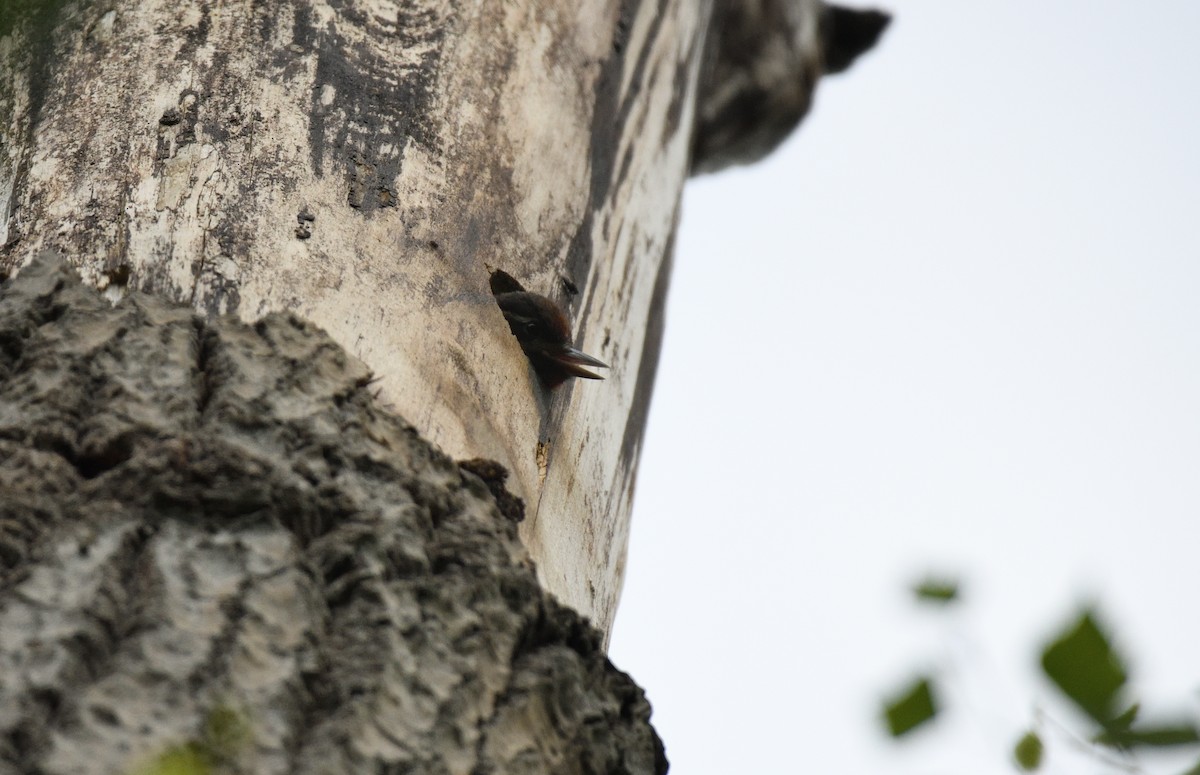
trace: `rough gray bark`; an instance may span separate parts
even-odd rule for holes
[[[509,500],[504,515],[482,480],[460,468],[374,400],[370,371],[313,326],[287,314],[271,314],[252,326],[226,318],[207,320],[181,305],[135,292],[113,307],[48,253],[0,287],[0,620],[0,773],[127,773],[189,760],[225,773],[662,773],[667,766],[641,691],[604,658],[600,634],[542,590],[515,528],[520,505]]]

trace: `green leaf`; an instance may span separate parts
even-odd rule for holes
[[[945,578],[941,579],[930,577],[913,586],[913,592],[919,602],[941,604],[946,604],[957,601],[960,593],[960,586],[956,580]]]
[[[1095,741],[1102,744],[1122,748],[1147,747],[1166,747],[1188,745],[1200,742],[1200,731],[1191,722],[1184,721],[1137,728],[1114,729],[1110,728],[1096,737]]]
[[[140,775],[211,775],[213,769],[208,757],[196,746],[192,744],[184,744],[169,748],[158,756],[148,765],[136,771]]]
[[[1052,641],[1043,651],[1041,662],[1045,674],[1053,682],[1088,715],[1106,728],[1118,717],[1115,711],[1118,693],[1127,680],[1127,672],[1123,661],[1112,647],[1108,637],[1099,626],[1091,609],[1083,609],[1078,619]]]
[[[937,712],[930,679],[926,677],[920,677],[894,699],[884,703],[884,714],[890,735],[895,738],[901,737],[934,718]]]
[[[1014,747],[1013,755],[1018,767],[1023,771],[1030,772],[1037,770],[1041,766],[1044,750],[1044,746],[1039,736],[1035,732],[1031,731],[1023,735]]]
[[[247,745],[253,739],[250,726],[246,718],[231,706],[221,705],[212,709],[205,720],[203,743],[205,749],[211,752],[215,758],[230,758]]]
[[[1124,730],[1130,728],[1135,721],[1140,710],[1140,703],[1135,702],[1125,711],[1112,720],[1108,726],[1108,730]]]

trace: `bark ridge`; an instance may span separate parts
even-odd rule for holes
[[[663,773],[667,764],[642,691],[604,657],[599,632],[541,590],[507,504],[504,517],[484,482],[423,441],[410,425],[376,405],[369,370],[314,326],[288,314],[273,314],[250,326],[226,317],[207,321],[181,305],[135,292],[114,307],[83,285],[60,257],[47,252],[0,287],[0,773],[146,773],[190,757],[213,772],[598,773]]]

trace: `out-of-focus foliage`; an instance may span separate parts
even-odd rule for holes
[[[1108,636],[1100,627],[1092,610],[1084,609],[1075,621],[1043,649],[1041,660],[1042,668],[1047,677],[1097,723],[1106,726],[1119,716],[1116,712],[1119,693],[1128,678],[1125,662],[1114,649]]]
[[[1141,706],[1135,702],[1118,715],[1115,710],[1119,705],[1119,696],[1128,679],[1127,663],[1112,645],[1111,639],[1098,622],[1096,611],[1086,607],[1070,625],[1047,645],[1042,654],[1041,667],[1048,678],[1095,722],[1098,728],[1091,737],[1094,743],[1117,749],[1130,750],[1141,747],[1169,747],[1200,743],[1200,732],[1194,722],[1184,719],[1136,724]]]
[[[136,771],[138,775],[211,775],[213,770],[210,758],[200,747],[194,744],[188,743],[172,747],[159,755],[147,766]]]
[[[899,738],[936,717],[937,711],[930,678],[922,677],[917,679],[893,699],[884,703],[884,716],[891,736]]]
[[[210,711],[206,720],[202,740],[204,747],[219,759],[231,757],[248,745],[252,739],[252,731],[246,716],[228,705],[220,705]]]
[[[1144,721],[1140,703],[1133,701],[1134,687],[1130,680],[1129,662],[1114,645],[1114,639],[1094,605],[1085,605],[1068,617],[1065,624],[1046,639],[1040,651],[1040,666],[1044,677],[1087,716],[1083,729],[1071,729],[1067,723],[1055,721],[1045,729],[1046,716],[1038,709],[1030,729],[1023,733],[1012,749],[1014,767],[1027,773],[1040,768],[1048,745],[1054,745],[1056,733],[1076,746],[1090,744],[1098,759],[1118,770],[1144,772],[1132,757],[1140,750],[1193,746],[1200,756],[1200,728],[1195,719],[1177,717]],[[904,693],[884,705],[888,733],[895,739],[939,715],[930,678],[917,676]],[[959,583],[931,575],[911,588],[919,602],[945,604],[959,599]],[[1180,775],[1200,775],[1199,763]],[[1103,753],[1119,752],[1121,765]]]
[[[1044,750],[1044,746],[1039,735],[1033,731],[1029,731],[1020,738],[1014,747],[1014,758],[1020,770],[1030,772],[1037,770],[1041,766]]]
[[[206,719],[199,739],[187,741],[168,748],[144,766],[134,771],[138,775],[211,775],[218,771],[224,771],[221,766],[232,762],[237,756],[252,740],[252,730],[247,718],[237,710],[227,705],[219,705],[210,711]]]
[[[958,601],[960,593],[960,588],[957,580],[946,578],[929,577],[913,586],[913,593],[920,602],[939,604],[948,604]]]

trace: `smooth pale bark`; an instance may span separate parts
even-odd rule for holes
[[[85,280],[117,301],[130,288],[152,291],[212,314],[230,312],[252,321],[273,310],[289,310],[317,323],[375,372],[384,400],[451,456],[496,459],[512,471],[511,485],[529,508],[523,534],[548,589],[607,629],[620,589],[634,476],[657,352],[668,254],[688,158],[692,105],[708,5],[694,0],[531,2],[261,0],[257,2],[134,0],[104,3],[63,1],[19,4],[0,35],[0,182],[0,242],[7,243],[2,266],[10,274],[44,248],[69,254]],[[612,365],[605,382],[567,385],[550,394],[538,384],[487,289],[488,267],[502,268],[531,288],[564,302],[574,322],[577,345]]]

